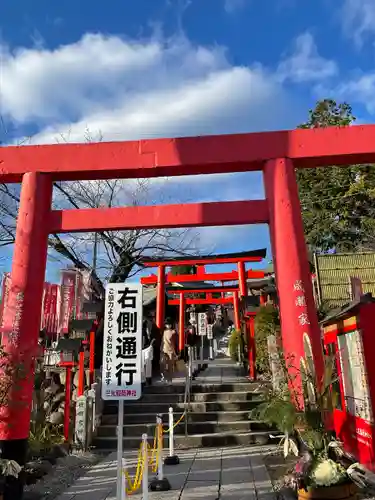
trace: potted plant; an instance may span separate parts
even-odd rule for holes
[[[294,385],[290,378],[289,371],[284,368],[285,378],[284,382],[277,391],[271,389],[268,393],[265,402],[252,412],[252,416],[278,428],[284,435],[282,442],[285,457],[291,453],[299,458],[292,473],[285,478],[285,486],[295,490],[300,500],[315,499],[349,499],[356,495],[357,488],[349,476],[344,466],[339,463],[335,450],[341,446],[335,438],[333,432],[327,425],[327,415],[331,415],[337,401],[337,395],[333,389],[333,385],[337,378],[335,374],[335,361],[333,357],[326,356],[323,380],[318,388],[306,362],[302,363],[303,368],[304,394],[304,407],[300,408],[297,403],[300,399],[293,389]]]
[[[16,461],[12,460],[2,459],[0,457],[0,500],[3,500],[3,496],[6,479],[12,477],[17,479],[22,469]]]

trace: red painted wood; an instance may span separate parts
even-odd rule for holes
[[[11,277],[11,284],[9,292],[7,306],[4,312],[4,323],[2,341],[3,347],[16,367],[22,367],[22,371],[16,369],[14,384],[15,389],[9,392],[9,405],[1,407],[0,422],[0,440],[26,439],[29,434],[35,364],[34,359],[37,354],[38,346],[38,338],[41,321],[41,308],[43,293],[47,253],[47,242],[48,234],[45,222],[48,219],[52,195],[52,182],[46,175],[29,173],[24,176],[21,189],[19,210],[18,214]],[[26,377],[22,376],[22,372],[27,373]]]
[[[157,286],[156,312],[156,324],[158,328],[162,331],[164,329],[165,317],[165,268],[162,264],[158,267]]]
[[[77,144],[60,144],[36,146],[14,146],[0,147],[0,182],[20,182],[23,173],[30,172],[50,173],[54,180],[70,180],[156,177],[220,173],[242,171],[261,170],[267,160],[274,158],[291,158],[296,168],[350,164],[375,163],[375,153],[373,143],[375,132],[375,125],[336,127],[228,135],[146,140],[122,142],[108,142]]]
[[[197,299],[186,298],[185,301],[186,305],[193,305],[191,304],[200,305],[204,305],[223,304],[221,305],[228,304],[232,304],[233,302],[233,298],[231,297],[227,297],[225,298],[221,298],[203,299],[195,298]],[[171,299],[167,301],[169,305],[179,306],[180,302],[180,299]]]
[[[84,393],[84,380],[85,376],[84,357],[84,352],[83,350],[79,353],[78,370],[78,381],[77,396],[82,396]]]
[[[238,260],[238,268],[239,288],[239,292],[241,297],[243,297],[247,296],[247,288],[246,277],[245,262],[242,260]]]
[[[239,306],[239,297],[238,292],[234,292],[233,295],[232,302],[233,300],[234,318],[234,324],[236,329],[238,330],[241,328],[241,324]]]
[[[95,330],[91,330],[89,336],[89,349],[90,353],[89,360],[89,370],[90,386],[94,383],[95,367],[95,334],[96,334]]]
[[[305,333],[310,337],[317,378],[317,383],[321,383],[323,375],[323,355],[321,341],[321,334],[315,307],[302,219],[294,166],[290,159],[275,159],[266,163],[264,180],[267,198],[269,202],[270,220],[270,232],[272,248],[276,271],[282,330],[282,337],[284,353],[293,383],[295,393],[301,406],[304,405],[300,365],[301,359],[305,357],[303,337]],[[297,301],[302,301],[304,297],[305,305]]]
[[[91,232],[93,231],[143,229],[220,226],[225,226],[268,223],[268,208],[266,200],[253,200],[251,201],[239,201],[150,206],[137,206],[114,208],[80,209],[52,211],[49,221],[49,233],[57,233]],[[261,261],[261,258],[248,257],[245,261]],[[237,262],[239,258],[234,259],[222,259],[221,262]],[[149,267],[156,267],[157,263],[144,263]],[[168,261],[159,263],[166,265],[172,265]],[[175,260],[173,265],[177,265]]]
[[[66,442],[69,442],[70,438],[70,420],[71,406],[70,408],[71,401],[71,397],[72,375],[72,365],[66,367],[66,372],[65,393],[64,416],[64,437]]]
[[[231,292],[238,291],[238,286],[234,286],[230,287],[226,287],[220,287],[219,291],[215,287],[209,288],[185,289],[181,289],[171,290],[168,291],[169,294],[185,295],[199,293],[222,293],[227,292],[225,293]]]
[[[186,300],[184,294],[180,294],[179,313],[179,351],[182,352],[184,348],[185,344],[185,306]]]
[[[228,281],[238,281],[238,271],[231,271],[233,272],[219,273],[210,273],[198,275],[189,274],[187,275],[173,275],[170,273],[167,274],[166,279],[166,283],[182,283],[186,282],[207,281],[219,281],[223,282]],[[263,271],[256,271],[250,270],[246,271],[246,275],[247,279],[262,279],[265,275]],[[157,284],[157,276],[153,274],[152,275],[140,278],[142,284]]]
[[[261,262],[264,257],[258,256],[232,257],[213,257],[209,259],[201,259],[197,256],[193,263],[191,259],[187,260],[183,258],[176,260],[165,260],[149,262],[141,262],[146,267],[155,267],[162,264],[168,267],[171,266],[190,265],[203,262],[207,265],[216,264],[222,264],[253,262]],[[196,275],[201,278],[207,276],[204,270],[205,266],[199,264]],[[237,203],[237,202],[223,202],[226,203]],[[241,203],[245,202],[238,202]]]

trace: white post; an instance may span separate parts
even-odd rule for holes
[[[143,434],[142,436],[143,448],[143,458],[144,464],[143,468],[142,487],[142,500],[148,500],[149,481],[148,480],[148,438],[147,434]]]
[[[205,337],[201,336],[201,344],[200,353],[201,369],[203,366],[203,361],[204,359],[203,354],[204,338]]]
[[[169,410],[169,456],[172,457],[174,456],[174,430],[173,425],[174,427],[174,422],[173,407],[170,407]]]
[[[189,380],[191,380],[193,373],[193,358],[194,352],[193,348],[189,346],[188,349],[188,374]]]
[[[126,488],[123,492],[123,435],[124,411],[124,401],[119,399],[118,406],[118,416],[117,439],[117,485],[116,500],[122,500],[126,494]]]
[[[213,360],[214,358],[213,341],[213,339],[210,339],[210,344],[209,348],[210,352],[209,356],[210,360]]]
[[[158,472],[158,481],[162,481],[164,477],[163,474],[163,440],[159,441],[159,436],[161,435],[161,440],[163,436],[159,433],[159,430],[162,424],[162,419],[160,415],[157,415],[156,419],[158,428],[158,442],[159,451]]]

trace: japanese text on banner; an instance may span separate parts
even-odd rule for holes
[[[141,394],[142,330],[142,286],[137,284],[112,284],[107,286],[103,362],[103,378],[105,382],[103,386],[103,399],[138,399]]]

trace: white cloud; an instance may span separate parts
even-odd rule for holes
[[[43,129],[42,133],[33,139],[39,142],[54,141],[59,132],[70,133],[69,140],[74,141],[82,140],[87,126],[94,134],[100,131],[105,139],[132,139],[142,137],[208,134],[276,128],[285,112],[286,95],[283,89],[262,66],[246,67],[232,67],[226,59],[225,50],[219,47],[208,48],[192,45],[188,40],[180,38],[165,42],[157,39],[141,42],[127,41],[115,36],[92,35],[87,34],[79,42],[59,47],[55,50],[21,49],[11,52],[7,49],[2,49],[1,93],[3,113],[19,124],[38,122]]]
[[[344,0],[341,11],[341,19],[344,32],[348,37],[353,39],[357,46],[361,46],[363,44],[365,36],[370,34],[370,35],[375,33],[375,4],[374,0]]]
[[[335,61],[324,58],[319,53],[314,39],[311,33],[305,32],[295,39],[293,51],[279,64],[278,71],[278,76],[281,81],[289,81],[297,83],[315,83],[337,75],[338,73],[338,67]]]
[[[281,64],[277,71],[255,64],[248,67],[230,65],[224,48],[195,46],[185,38],[140,40],[134,41],[113,36],[87,34],[75,43],[61,46],[53,50],[37,48],[12,50],[2,46],[2,60],[0,94],[3,115],[17,126],[31,125],[40,131],[30,140],[34,143],[46,143],[64,139],[71,142],[84,141],[87,128],[94,137],[99,133],[107,140],[127,140],[145,137],[180,136],[245,132],[293,127],[300,116],[283,84],[287,79],[299,82],[316,81],[315,73],[322,70],[324,76],[332,72],[333,65],[318,56],[311,37],[304,36],[297,41],[295,53]],[[201,178],[177,179],[152,187],[152,201],[160,196],[167,202],[226,200],[258,198],[262,196],[262,181],[253,174],[240,174],[236,176],[205,176]],[[238,249],[247,249],[258,246],[255,228],[239,228],[200,229],[200,247],[211,245],[222,248],[227,244]]]
[[[325,89],[324,92],[328,95],[328,91],[332,95],[338,96],[340,99],[345,100],[353,104],[357,103],[363,105],[367,112],[371,115],[375,114],[375,71],[367,73],[360,72],[354,75],[348,80],[341,83],[332,89]],[[357,120],[355,123],[360,124],[361,120]],[[363,123],[366,120],[362,120]]]

